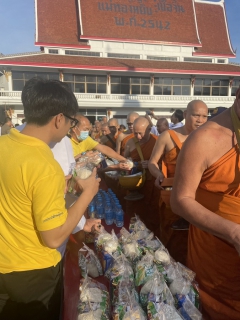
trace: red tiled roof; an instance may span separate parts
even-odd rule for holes
[[[127,0],[116,1],[108,0],[103,1],[99,0],[80,0],[81,19],[82,23],[81,38],[88,39],[108,39],[115,40],[151,42],[178,43],[189,45],[200,45],[197,35],[194,13],[193,0],[183,0],[177,2],[169,1],[165,2],[154,0],[131,1]]]
[[[88,57],[68,56],[60,55],[41,54],[37,55],[23,57],[5,58],[0,58],[0,65],[18,66],[41,67],[64,69],[85,70],[94,70],[122,72],[132,72],[155,73],[191,74],[201,74],[235,76],[240,76],[240,66],[227,64],[196,63],[181,62],[163,61],[142,60],[122,59],[104,58]]]
[[[85,45],[79,39],[79,26],[78,11],[75,0],[37,0],[37,8],[35,9],[37,13],[37,35],[36,44],[41,43],[60,44],[81,45]]]
[[[198,48],[197,52],[193,55],[227,55],[235,57],[229,42],[227,27],[224,14],[225,8],[221,4],[217,4],[203,3],[196,2],[195,5],[196,10],[197,22],[199,33],[200,39],[202,44],[202,48]]]

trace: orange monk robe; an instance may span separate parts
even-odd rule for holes
[[[127,142],[134,137],[134,134],[132,133],[128,135],[122,140],[121,144],[120,153],[123,157],[124,155],[126,144]]]
[[[107,141],[103,143],[105,145],[109,147],[115,151],[116,151],[116,138],[112,136],[111,137],[108,135],[103,136],[107,138],[103,140]]]
[[[94,139],[96,140],[101,138],[102,137],[102,133],[100,132],[99,132],[95,134]]]
[[[180,262],[186,264],[187,249],[188,235],[188,230],[173,230],[171,227],[173,223],[177,221],[180,217],[172,212],[171,208],[164,203],[160,198],[159,208],[160,222],[160,227],[157,234],[164,245],[168,250],[170,254],[175,260]],[[177,159],[182,145],[176,134],[174,130],[168,130],[169,134],[176,145],[173,149],[168,152],[163,156],[163,160],[162,169],[166,166],[166,172],[163,172],[165,176],[169,178],[174,177]]]
[[[234,247],[227,242],[215,236],[201,230],[196,227],[191,225],[189,232],[188,255],[188,265],[196,274],[200,289],[200,295],[203,307],[204,319],[219,320],[240,320],[240,256]],[[240,163],[239,148],[236,146],[205,171],[202,178],[196,193],[196,200],[205,207],[216,214],[226,219],[234,222],[240,224]]]
[[[159,201],[159,189],[156,188],[154,184],[155,180],[151,175],[148,169],[146,169],[146,176],[147,178],[143,187],[143,188],[139,189],[138,192],[144,194],[144,198],[140,200],[134,201],[127,201],[127,214],[132,216],[136,213],[146,225],[150,230],[155,232],[159,227],[158,203]],[[149,160],[153,149],[157,139],[157,136],[151,135],[149,141],[142,145],[140,145],[142,152],[144,160]],[[138,153],[137,149],[135,149],[129,153],[134,162],[140,162],[141,159]]]

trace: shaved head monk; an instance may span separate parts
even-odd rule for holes
[[[108,125],[111,132],[115,139],[117,139],[117,138],[119,134],[119,124],[117,119],[116,118],[112,118],[108,120]]]
[[[169,130],[169,124],[166,118],[159,118],[156,124],[156,127],[159,134],[163,133],[165,131]]]
[[[75,159],[79,158],[83,152],[89,151],[92,150],[97,150],[111,158],[113,158],[119,161],[123,161],[126,160],[126,159],[118,154],[113,150],[107,146],[100,144],[96,141],[93,140],[89,135],[90,122],[89,121],[86,117],[78,113],[75,118],[80,122],[75,127],[71,129],[71,142],[73,147],[74,155]]]
[[[100,140],[100,143],[109,147],[113,149],[114,151],[116,148],[116,140],[112,134],[109,128],[108,123],[105,123],[101,125],[102,136]]]
[[[101,120],[102,124],[107,124],[108,120],[107,122],[107,117],[105,116],[103,117],[102,118],[102,122]]]
[[[132,112],[128,114],[127,119],[128,130],[122,133],[120,133],[117,139],[116,144],[117,145],[116,150],[117,153],[124,155],[124,151],[126,144],[129,139],[133,138],[133,123],[139,116],[139,114],[135,112]]]
[[[184,112],[185,121],[185,125],[174,130],[169,130],[164,132],[159,136],[151,156],[148,167],[152,175],[156,178],[155,184],[161,190],[161,184],[164,179],[174,177],[176,164],[179,153],[184,142],[190,133],[206,122],[208,117],[208,109],[205,103],[200,100],[193,100],[188,104],[187,108]],[[168,206],[160,199],[160,208],[159,212],[160,216],[160,227],[158,235],[163,243],[167,248],[174,259],[185,264],[185,262],[187,251],[187,241],[188,233],[186,225],[175,227],[182,230],[173,230],[172,225],[179,221],[179,217],[170,210],[172,209]],[[162,164],[159,166],[160,159],[162,159]]]
[[[238,89],[233,106],[212,119],[190,136],[183,147],[178,160],[175,177],[171,204],[173,211],[179,214],[190,222],[188,256],[187,265],[195,272],[199,286],[204,319],[221,320],[235,320],[240,319],[240,278],[239,274],[240,258],[240,155],[240,89]]]
[[[92,133],[91,137],[95,140],[99,142],[102,135],[101,128],[101,123],[99,121],[95,121],[95,129]]]
[[[136,201],[127,201],[127,214],[132,215],[135,213],[140,216],[140,217],[150,230],[155,231],[159,224],[158,207],[159,191],[154,184],[154,179],[150,173],[148,169],[148,162],[157,139],[157,137],[151,134],[151,126],[148,120],[144,117],[138,117],[133,124],[133,128],[134,138],[132,138],[127,142],[125,150],[125,157],[131,157],[140,171],[145,168],[146,172],[146,180],[144,186],[139,191],[139,193],[143,194],[144,198],[140,200]],[[138,146],[141,150],[142,155],[139,153]]]

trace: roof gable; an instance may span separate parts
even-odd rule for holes
[[[219,56],[223,55],[231,57],[236,57],[231,47],[230,41],[228,33],[228,28],[225,17],[225,9],[223,3],[217,3],[197,2],[196,0],[195,6],[196,10],[197,22],[199,33],[200,38],[202,45],[197,51],[194,55],[207,55],[212,56],[214,55]]]
[[[200,45],[197,34],[195,19],[194,9],[192,0],[163,0],[107,0],[103,1],[99,0],[79,0],[80,5],[81,27],[81,39],[95,39],[116,40],[138,42],[152,42],[173,43],[198,46]]]

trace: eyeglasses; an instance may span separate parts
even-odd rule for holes
[[[127,123],[128,126],[132,126],[134,124],[132,123]]]
[[[70,120],[72,121],[70,123],[71,127],[69,128],[72,128],[76,126],[78,126],[76,125],[80,122],[75,118],[73,118],[63,113],[64,116]]]

